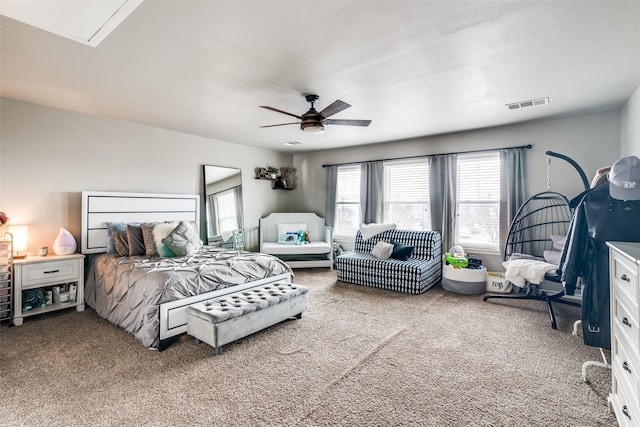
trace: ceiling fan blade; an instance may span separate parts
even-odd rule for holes
[[[368,127],[371,122],[371,120],[356,120],[334,119],[328,119],[323,122],[327,125],[340,125],[357,126],[361,126],[366,127],[367,125]]]
[[[290,123],[286,123],[280,124],[270,125],[258,126],[261,128],[274,127],[278,126],[282,126],[296,124],[300,124],[300,122],[294,122]]]
[[[351,105],[347,103],[340,100],[336,100],[335,102],[331,104],[320,112],[319,115],[321,115],[325,119],[329,117],[350,107],[351,107]]]
[[[288,115],[296,118],[301,119],[301,117],[297,115],[280,110],[269,106],[260,106],[260,108],[264,108],[273,111]]]

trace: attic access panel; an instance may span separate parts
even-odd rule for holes
[[[143,0],[112,0],[90,1],[62,1],[52,0],[46,1],[2,0],[0,7],[0,14],[46,31],[90,46],[95,47],[103,40],[141,4]]]

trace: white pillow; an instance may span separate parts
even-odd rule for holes
[[[307,231],[307,225],[304,221],[303,223],[277,223],[278,237],[288,233],[298,233],[300,230]]]
[[[379,259],[383,260],[388,259],[391,255],[393,251],[394,245],[383,241],[379,241],[374,247],[371,252],[372,255]]]
[[[550,239],[552,240],[552,246],[553,250],[558,251],[563,251],[565,243],[566,243],[566,235],[550,235]]]

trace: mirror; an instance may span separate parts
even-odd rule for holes
[[[207,244],[224,244],[224,242],[231,242],[244,226],[241,169],[207,165],[203,165],[203,174],[205,205],[205,220]]]

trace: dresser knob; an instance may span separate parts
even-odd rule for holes
[[[621,279],[622,280],[628,282],[630,282],[630,278],[625,274],[624,274],[620,277]]]
[[[624,370],[629,371],[627,372],[632,373],[631,369],[629,367],[628,362],[624,361],[622,365]]]
[[[631,417],[629,413],[628,409],[626,405],[624,405],[622,409],[622,413],[630,420],[631,420]]]
[[[627,320],[629,319],[625,317],[622,319],[622,323],[626,326],[630,327],[632,326],[629,320]]]

